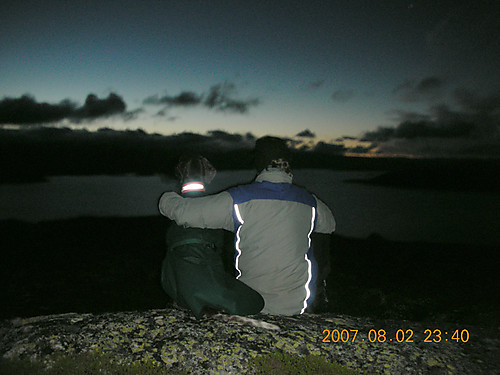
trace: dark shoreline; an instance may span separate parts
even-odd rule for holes
[[[164,253],[164,233],[170,221],[160,216],[130,218],[83,218],[35,223],[7,220],[0,221],[1,277],[0,289],[3,306],[0,310],[0,319],[69,312],[104,312],[163,308],[170,302],[159,285],[160,266]],[[356,239],[333,235],[331,239],[330,259],[332,271],[328,280],[328,302],[323,311],[379,319],[395,319],[426,322],[465,324],[494,327],[499,325],[500,307],[500,281],[498,275],[500,260],[500,246],[477,246],[416,242],[395,242],[373,235],[365,239]]]

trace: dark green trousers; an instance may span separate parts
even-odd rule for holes
[[[264,301],[261,295],[256,291],[226,272],[222,260],[223,234],[222,230],[212,230],[180,227],[172,223],[167,233],[167,252],[162,264],[161,283],[166,293],[181,306],[190,309],[197,319],[202,317],[204,308],[221,310],[233,315],[252,315],[260,312],[264,306]]]

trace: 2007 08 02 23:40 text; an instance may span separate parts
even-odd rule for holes
[[[399,329],[392,334],[388,334],[385,329],[370,329],[367,334],[358,334],[360,330],[352,329],[344,329],[340,330],[336,329],[331,330],[327,329],[324,329],[322,342],[328,343],[331,342],[335,343],[342,342],[346,343],[349,342],[354,343],[357,339],[358,341],[379,342],[396,342],[400,343],[405,342],[414,342],[414,331],[411,329]],[[430,343],[436,343],[449,341],[453,341],[459,343],[465,343],[469,341],[470,335],[468,329],[457,329],[448,331],[444,331],[439,329],[426,329],[422,332],[424,337],[423,342]]]

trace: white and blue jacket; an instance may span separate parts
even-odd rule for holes
[[[329,208],[320,200],[302,188],[292,184],[292,177],[278,169],[266,170],[259,174],[253,183],[236,187],[215,195],[196,198],[183,198],[172,192],[164,193],[160,199],[159,208],[162,214],[174,220],[180,225],[203,228],[221,228],[235,232],[235,265],[237,272],[237,278],[261,294],[265,302],[264,313],[290,315],[303,313],[314,299],[317,269],[310,238],[312,232],[329,233],[335,231],[335,220]]]

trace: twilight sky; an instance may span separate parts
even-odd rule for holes
[[[103,127],[118,129],[138,129],[167,135],[184,132],[204,133],[214,130],[259,136],[270,134],[311,142],[322,141],[369,153],[444,156],[500,156],[500,2],[496,0],[434,0],[238,1],[98,0],[47,1],[1,0],[0,5],[0,127],[66,126],[94,130]]]

